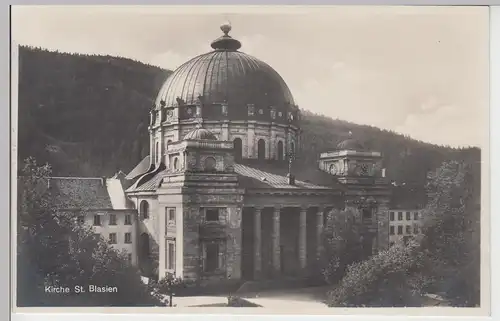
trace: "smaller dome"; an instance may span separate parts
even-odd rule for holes
[[[351,150],[362,151],[365,149],[364,145],[357,140],[353,138],[349,138],[342,141],[337,145],[337,149],[340,150]]]
[[[195,128],[195,129],[189,132],[185,135],[184,140],[217,140],[217,137],[210,131],[204,128]]]

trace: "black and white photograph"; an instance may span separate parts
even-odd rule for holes
[[[490,304],[489,227],[489,40],[489,7],[474,6],[253,6],[54,6],[11,6],[12,119],[12,235],[13,296],[15,309],[36,308],[155,308],[156,314],[183,311],[238,311],[230,308],[254,308],[251,313],[280,311],[289,314],[336,314],[340,309],[419,308],[437,315],[452,307],[459,314],[483,314]]]

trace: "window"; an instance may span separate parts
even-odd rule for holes
[[[242,150],[243,150],[242,145],[242,141],[240,138],[236,138],[233,140],[234,150],[234,155],[235,161],[241,161],[242,157],[243,157]]]
[[[178,170],[179,165],[179,161],[177,157],[175,157],[173,163],[173,168],[174,170]]]
[[[394,226],[390,226],[390,235],[394,235],[395,234],[395,230]]]
[[[116,214],[110,214],[109,221],[109,225],[116,225]]]
[[[411,213],[410,212],[406,212],[406,220],[411,220]]]
[[[219,209],[215,208],[211,208],[213,209],[206,209],[205,213],[205,217],[206,221],[218,221],[219,219]]]
[[[414,227],[414,234],[419,234],[419,227],[420,226],[416,225]]]
[[[175,270],[175,243],[171,242],[168,242],[167,245],[167,260],[168,266],[167,264],[169,270]]]
[[[228,115],[228,105],[227,103],[223,103],[222,105],[221,103],[221,110],[223,115],[226,116]]]
[[[271,108],[270,114],[272,119],[275,119],[276,117],[276,110],[273,108]]]
[[[132,225],[131,216],[132,215],[128,214],[125,216],[125,225]]]
[[[406,234],[411,234],[411,227],[412,226],[408,225],[406,227]]]
[[[176,217],[175,212],[175,208],[166,208],[167,217],[167,221],[168,225],[175,225]]]
[[[127,244],[131,244],[132,242],[132,234],[130,232],[126,232],[128,233],[125,233],[125,241],[123,241]]]
[[[101,224],[101,219],[100,215],[94,215],[94,219],[93,224],[95,226],[100,226]]]
[[[414,220],[419,220],[419,213],[418,212],[414,212]]]
[[[117,244],[117,237],[116,233],[110,233],[109,236],[109,243],[112,244]]]
[[[395,217],[394,212],[390,212],[390,221],[394,221]]]
[[[84,224],[85,220],[85,219],[83,215],[79,215],[81,216],[78,216],[77,221],[79,224]]]
[[[204,271],[207,272],[215,272],[219,267],[219,244],[214,242],[212,243],[206,243],[205,246],[204,267]]]
[[[402,212],[398,212],[398,219],[399,221],[403,220],[403,213]]]
[[[401,235],[403,234],[403,226],[398,226],[398,233],[396,234]]]
[[[258,159],[260,160],[264,160],[266,156],[265,154],[266,144],[264,139],[259,139],[258,142]]]
[[[147,201],[143,200],[140,204],[140,213],[142,218],[145,219],[149,218],[149,203]]]
[[[284,149],[283,142],[281,141],[279,141],[277,147],[277,157],[279,161],[283,161],[284,159]]]
[[[207,157],[204,162],[204,167],[205,171],[215,171],[216,169],[216,159],[213,157]]]
[[[255,111],[255,107],[254,104],[248,104],[247,107],[248,111],[248,115],[250,116],[254,116]]]

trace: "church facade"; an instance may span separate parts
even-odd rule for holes
[[[369,254],[389,246],[389,213],[390,189],[381,165],[382,156],[379,152],[366,150],[363,145],[351,137],[335,145],[331,152],[320,153],[317,163],[304,164],[296,159],[300,143],[300,112],[286,83],[276,71],[267,64],[239,50],[242,44],[229,35],[231,25],[225,24],[220,27],[224,34],[211,43],[212,51],[193,58],[174,71],[164,83],[150,112],[150,155],[145,158],[127,175],[122,173],[106,182],[108,194],[120,208],[102,212],[107,216],[114,210],[135,216],[127,221],[133,226],[133,232],[128,238],[134,253],[130,260],[144,270],[153,267],[159,278],[171,273],[183,278],[204,281],[273,279],[283,277],[309,277],[318,272],[318,263],[323,251],[323,229],[329,222],[329,212],[335,209],[353,208],[363,227],[363,247]]]

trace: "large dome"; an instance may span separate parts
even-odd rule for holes
[[[202,102],[202,118],[220,119],[222,115],[230,119],[247,119],[250,113],[255,114],[255,119],[272,117],[277,123],[281,119],[286,123],[289,112],[297,110],[292,94],[282,77],[270,66],[264,62],[254,57],[239,51],[241,45],[239,41],[227,35],[231,27],[227,24],[220,27],[225,34],[211,43],[213,51],[198,56],[183,64],[170,75],[159,92],[156,102],[156,109],[163,107],[193,106]],[[226,110],[220,113],[221,105],[225,106]],[[247,111],[250,107],[252,112]]]

